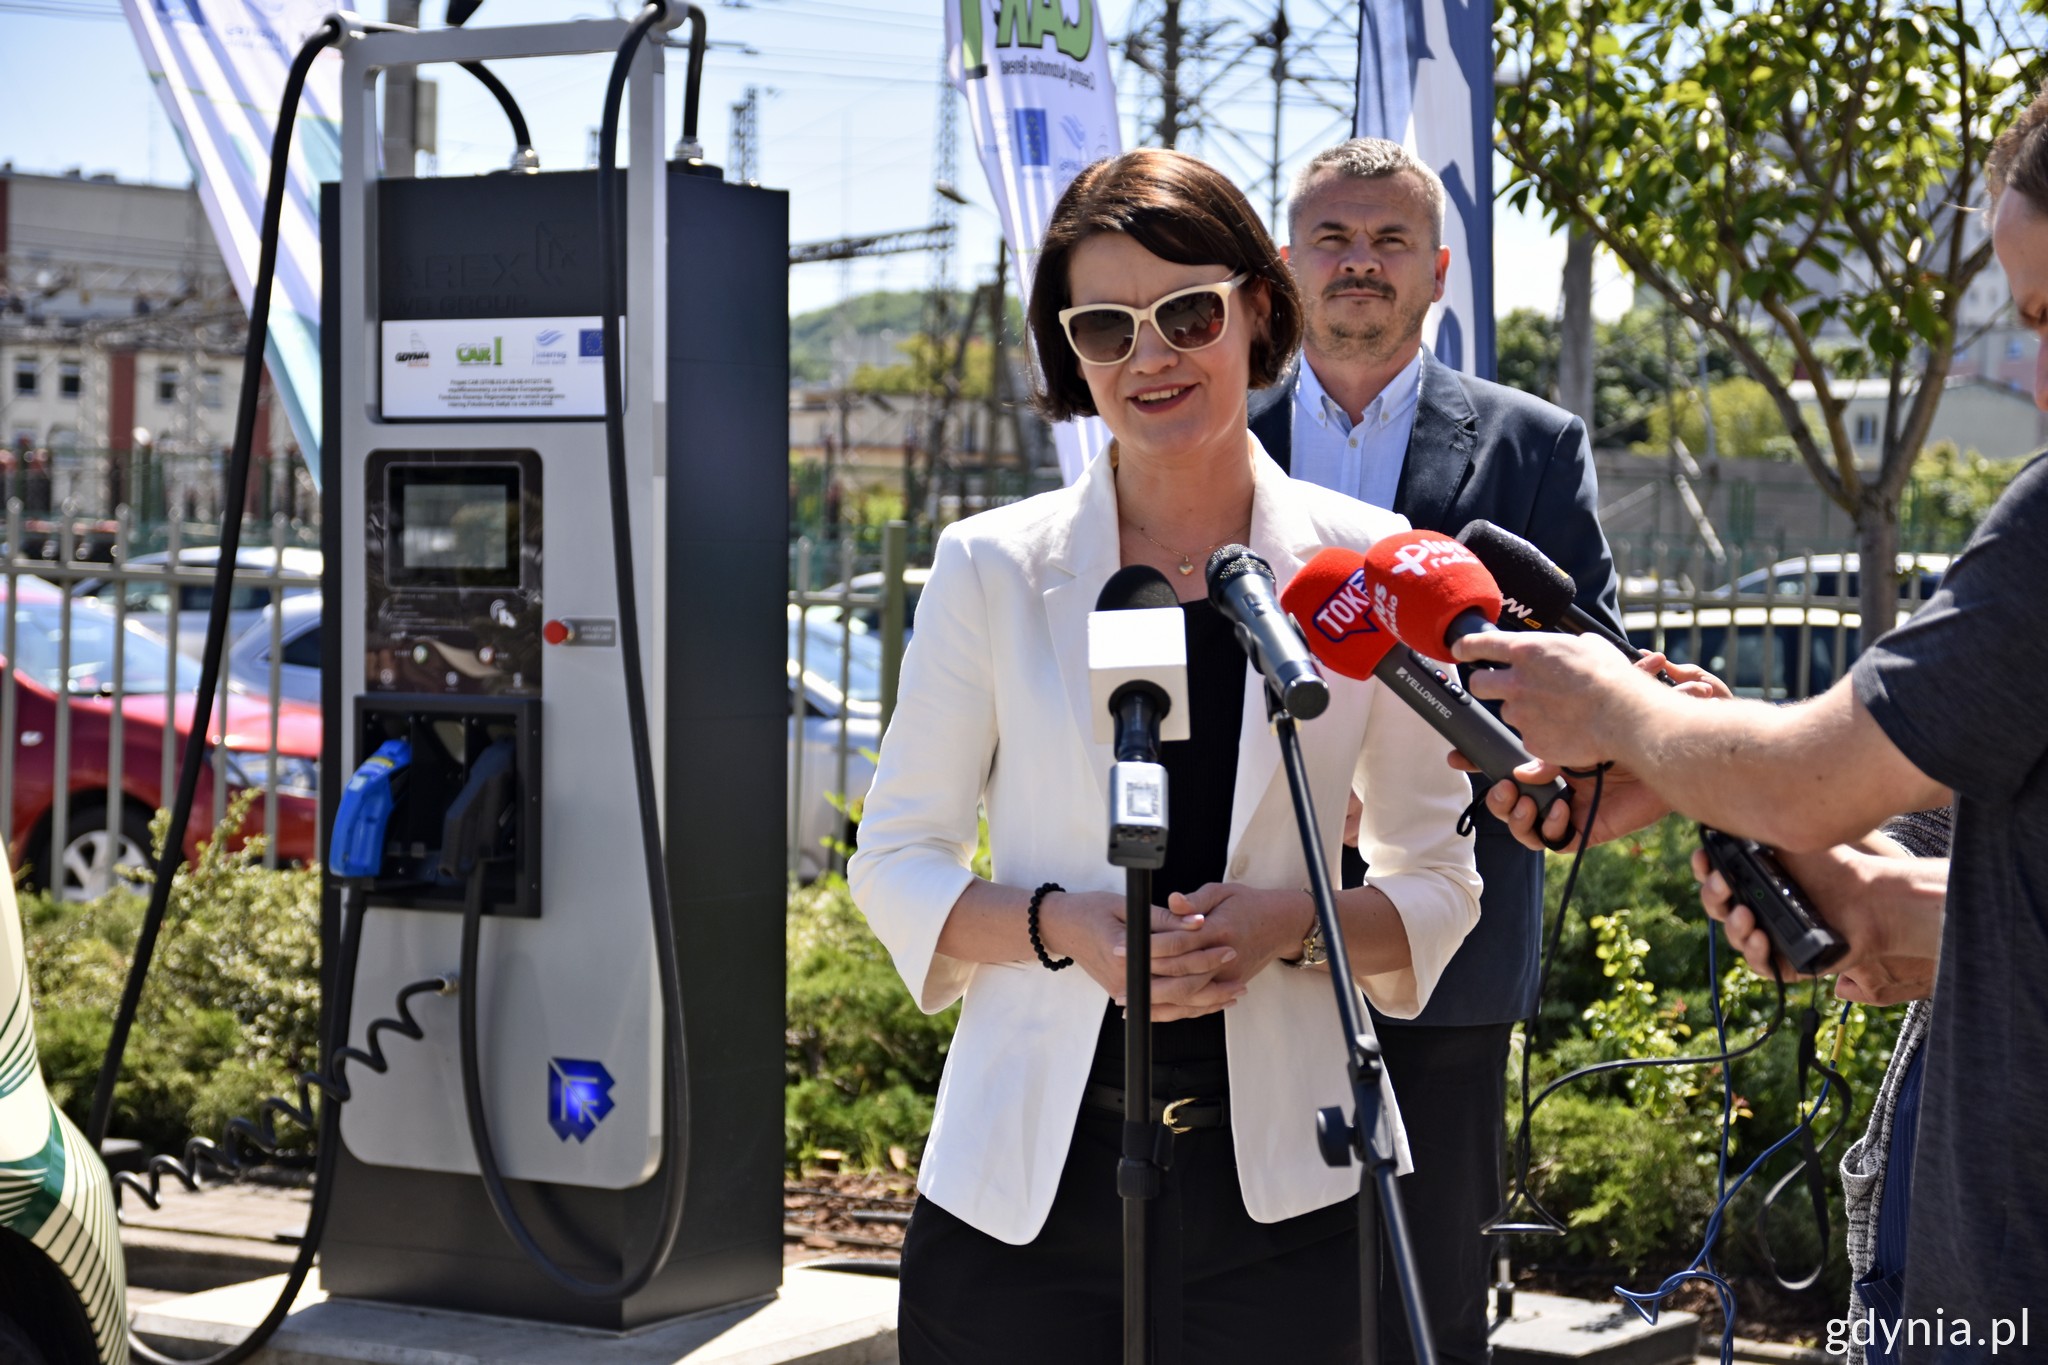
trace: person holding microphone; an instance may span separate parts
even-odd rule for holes
[[[1354,1169],[1332,1170],[1317,1154],[1314,1112],[1347,1101],[1346,1062],[1277,743],[1265,723],[1264,687],[1196,571],[1216,547],[1242,541],[1268,561],[1282,584],[1323,544],[1364,545],[1406,526],[1400,517],[1286,478],[1246,430],[1246,391],[1275,381],[1300,338],[1300,305],[1290,274],[1242,193],[1212,167],[1177,152],[1145,149],[1093,165],[1073,180],[1050,219],[1029,308],[1046,415],[1100,414],[1116,439],[1072,487],[970,517],[942,534],[849,873],[853,894],[923,1009],[964,1001],[925,1155],[903,1265],[898,1347],[904,1362],[1111,1364],[1122,1354],[1121,1205],[1117,1190],[1123,1085],[1124,877],[1106,858],[1108,746],[1094,742],[1085,630],[1099,591],[1120,566],[1153,565],[1176,588],[1186,620],[1190,739],[1163,744],[1171,829],[1153,906],[1153,1113],[1174,1116],[1172,1160],[1152,1209],[1154,1339],[1160,1360],[1350,1362],[1359,1356]],[[1325,854],[1333,870],[1349,793],[1358,792],[1369,884],[1341,893],[1339,909],[1359,986],[1389,1016],[1416,1014],[1478,914],[1472,842],[1456,830],[1468,793],[1429,727],[1375,685],[1332,677],[1329,709],[1308,724],[1308,765]],[[992,877],[973,873],[978,811],[986,815]],[[1396,1108],[1387,1125],[1405,1158]]]

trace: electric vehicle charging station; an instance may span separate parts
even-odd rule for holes
[[[612,1303],[563,1290],[508,1237],[486,1191],[466,1114],[456,1000],[430,997],[412,1006],[425,1037],[389,1048],[387,1074],[362,1078],[345,1108],[320,1279],[328,1294],[626,1330],[663,1318],[772,1296],[781,1280],[786,634],[787,197],[664,160],[662,44],[640,43],[625,100],[623,415],[637,615],[688,1052],[688,1132],[670,1132],[664,1111],[664,1026],[648,880],[642,873],[606,467],[596,172],[384,180],[377,175],[376,76],[398,66],[615,52],[628,24],[587,21],[512,28],[369,33],[344,45],[341,180],[323,187],[325,809],[343,817],[326,857],[325,943],[340,943],[346,915],[363,915],[352,992],[355,1041],[407,981],[456,972],[465,904],[483,903],[477,973],[458,982],[476,1000],[478,1071],[493,1150],[520,1215],[551,1259],[599,1281],[645,1259],[658,1237],[657,1183],[684,1177],[687,1209],[667,1266],[639,1292]],[[343,784],[382,751],[366,778],[389,812],[344,809]]]

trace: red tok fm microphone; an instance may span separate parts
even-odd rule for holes
[[[1538,785],[1514,778],[1514,769],[1532,758],[1517,736],[1464,690],[1453,672],[1429,661],[1396,637],[1378,616],[1367,555],[1331,546],[1320,550],[1295,576],[1281,595],[1282,606],[1301,628],[1311,652],[1324,667],[1353,679],[1378,679],[1481,771],[1488,786],[1508,778],[1537,803],[1539,830],[1553,803],[1569,794],[1561,779]],[[1568,828],[1557,846],[1568,844],[1576,834]],[[1421,622],[1427,613],[1414,612],[1408,619]]]

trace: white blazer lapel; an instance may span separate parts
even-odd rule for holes
[[[1052,547],[1042,597],[1063,686],[1088,755],[1087,766],[1095,781],[1099,803],[1107,801],[1107,773],[1113,757],[1111,746],[1094,742],[1095,716],[1092,706],[1087,651],[1087,619],[1105,582],[1118,566],[1120,558],[1114,479],[1108,452],[1091,461],[1074,487],[1077,505],[1063,543]]]

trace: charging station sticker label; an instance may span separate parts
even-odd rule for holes
[[[387,419],[493,419],[507,417],[603,418],[603,333],[599,316],[475,320],[430,320],[381,323],[382,416]]]

